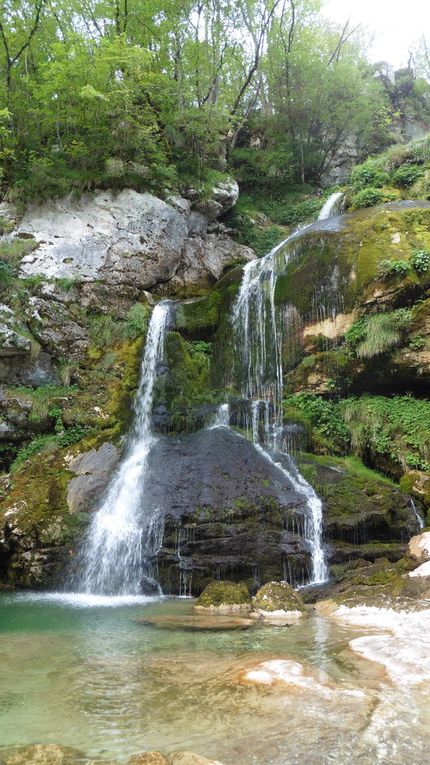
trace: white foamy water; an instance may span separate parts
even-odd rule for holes
[[[217,410],[216,414],[212,423],[208,429],[212,430],[221,427],[229,427],[230,412],[228,403],[224,403],[219,406]]]
[[[341,214],[342,210],[342,202],[344,195],[342,192],[336,192],[331,195],[328,198],[321,209],[317,220],[325,220],[337,214]]]
[[[154,389],[159,365],[163,358],[165,337],[170,309],[170,302],[164,301],[155,306],[150,321],[141,368],[139,385],[134,404],[134,421],[125,456],[111,482],[102,506],[93,518],[81,556],[82,571],[79,578],[79,589],[88,594],[117,595],[140,594],[143,578],[153,591],[158,587],[153,579],[151,562],[161,546],[163,529],[161,515],[156,508],[148,508],[145,504],[145,478],[148,456],[156,440],[151,431],[151,415]]]
[[[120,595],[114,596],[75,592],[24,592],[22,593],[16,593],[8,599],[8,595],[4,599],[4,603],[12,602],[45,603],[51,603],[59,605],[64,605],[79,608],[94,608],[105,607],[112,608],[133,605],[143,605],[159,601],[161,596],[127,595]]]
[[[349,608],[342,606],[335,611],[335,617],[345,622],[365,628],[374,628],[384,634],[367,635],[351,640],[348,646],[355,652],[368,659],[384,666],[391,679],[398,684],[408,686],[430,681],[430,609],[415,612],[395,611],[391,609],[381,609],[374,607],[357,607]]]

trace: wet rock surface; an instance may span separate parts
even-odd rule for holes
[[[96,510],[113,472],[119,461],[120,453],[117,447],[107,441],[99,448],[77,455],[69,464],[69,470],[77,475],[68,483],[67,502],[71,513],[88,512]]]
[[[142,617],[135,619],[136,623],[146,626],[153,626],[161,629],[176,630],[178,629],[192,631],[220,631],[242,629],[246,629],[254,625],[254,620],[231,616],[225,616],[206,614],[201,612],[190,615],[171,617],[157,616],[159,617]]]
[[[284,579],[284,564],[289,558],[292,574],[296,571],[298,578],[308,565],[310,550],[298,532],[286,531],[286,515],[296,512],[299,518],[304,511],[303,499],[297,496],[286,478],[254,449],[251,442],[224,428],[196,432],[192,435],[159,439],[149,457],[147,491],[148,505],[162,507],[164,515],[164,537],[158,560],[159,579],[164,592],[179,594],[182,585],[183,594],[200,594],[210,579],[227,578],[245,580],[250,588],[257,591],[259,580]]]

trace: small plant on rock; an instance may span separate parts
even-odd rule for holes
[[[413,252],[411,259],[411,263],[413,268],[418,274],[422,274],[428,271],[430,267],[430,252],[423,250]]]
[[[382,279],[389,279],[397,277],[403,277],[407,275],[411,270],[411,266],[410,262],[403,260],[394,260],[384,259],[379,264],[379,274]]]

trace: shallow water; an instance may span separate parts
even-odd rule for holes
[[[354,654],[348,647],[349,641],[375,633],[374,629],[315,616],[291,628],[257,625],[246,631],[195,633],[137,625],[132,619],[144,615],[189,613],[192,605],[188,600],[4,594],[0,596],[0,741],[3,746],[53,742],[75,747],[89,755],[125,762],[133,752],[156,748],[168,751],[184,748],[218,759],[226,765],[279,765],[335,763],[345,765],[406,764],[427,765],[430,740],[429,721],[430,684],[398,687],[378,665]],[[280,684],[274,687],[246,685],[239,681],[242,673],[261,662],[276,658],[303,662],[310,681],[302,686]]]

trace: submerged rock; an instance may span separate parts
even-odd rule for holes
[[[333,683],[331,683],[327,674],[321,670],[314,669],[306,666],[299,662],[293,660],[277,659],[263,662],[248,670],[241,674],[240,679],[240,683],[272,686],[281,684],[307,690],[329,696],[334,689]]]
[[[253,613],[260,618],[267,620],[290,620],[294,621],[301,618],[305,612],[304,604],[302,599],[286,581],[270,582],[261,587],[252,601]]]
[[[210,582],[198,599],[194,609],[195,612],[231,613],[246,612],[251,612],[251,596],[245,584],[228,581]]]
[[[127,765],[169,765],[169,761],[165,755],[161,752],[157,751],[149,751],[134,755],[129,759]]]
[[[84,757],[77,750],[55,744],[41,745],[37,744],[30,746],[21,748],[8,755],[4,755],[0,762],[5,765],[76,765],[77,761],[84,762]]]
[[[238,617],[203,614],[197,614],[193,615],[165,616],[143,617],[135,619],[135,622],[139,624],[157,627],[163,629],[170,629],[175,630],[180,629],[190,631],[219,631],[245,629],[251,627],[254,623],[251,619],[247,619]]]
[[[174,752],[169,755],[169,765],[223,765],[218,761],[210,760],[202,756],[192,752],[186,751],[181,751],[177,752]]]

